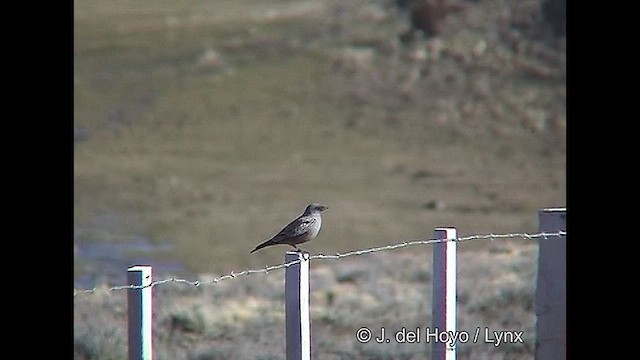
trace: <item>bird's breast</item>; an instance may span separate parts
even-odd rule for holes
[[[321,226],[321,217],[317,216],[319,217],[315,217],[315,222],[309,227],[308,234],[309,238],[315,238],[318,234],[320,230]]]

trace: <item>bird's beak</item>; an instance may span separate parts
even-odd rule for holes
[[[321,211],[325,211],[326,210],[330,208],[327,206],[320,206],[319,210]]]

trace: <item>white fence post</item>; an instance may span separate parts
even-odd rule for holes
[[[127,269],[127,277],[128,285],[141,286],[148,286],[140,289],[128,289],[127,299],[128,305],[128,348],[129,360],[152,360],[152,287],[150,285],[152,281],[152,266],[133,266]]]
[[[566,236],[554,237],[539,240],[539,251],[535,311],[537,317],[536,334],[535,359],[566,359],[566,349]],[[539,210],[539,232],[544,233],[555,233],[559,231],[566,231],[566,208],[553,208]]]
[[[310,360],[310,326],[309,303],[309,261],[308,256],[300,252],[294,252],[288,251],[285,256],[285,264],[299,259],[300,262],[287,267],[285,273],[285,310],[286,332],[286,360]]]
[[[426,340],[432,343],[432,354],[431,359],[456,360],[456,347],[454,343],[451,347],[444,338],[437,335],[444,332],[451,334],[456,331],[456,305],[457,291],[456,287],[457,265],[457,255],[456,257],[457,243],[454,241],[446,241],[433,244],[433,255],[432,327],[427,329]],[[455,228],[435,228],[434,235],[435,239],[449,240],[457,238],[457,232]]]

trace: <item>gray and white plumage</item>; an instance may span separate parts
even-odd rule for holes
[[[322,221],[321,216],[321,212],[328,209],[329,207],[315,203],[312,203],[306,207],[304,213],[284,227],[284,228],[270,239],[256,246],[250,253],[251,253],[268,246],[284,244],[292,246],[297,250],[299,250],[297,245],[307,242],[315,238],[318,234],[320,230]]]

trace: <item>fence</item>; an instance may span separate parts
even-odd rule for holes
[[[556,238],[552,241],[539,242],[538,268],[535,303],[535,311],[537,319],[535,353],[536,359],[565,359],[566,348],[566,208],[554,208],[539,210],[539,234],[520,233],[477,235],[457,238],[456,228],[435,228],[433,239],[419,240],[331,255],[287,252],[284,263],[263,268],[224,275],[206,282],[174,278],[152,281],[151,266],[132,266],[127,271],[128,285],[111,287],[107,291],[127,290],[128,311],[129,359],[151,360],[153,356],[152,341],[152,287],[172,282],[181,283],[198,287],[216,284],[221,281],[259,273],[266,273],[285,268],[285,297],[286,359],[310,359],[311,349],[309,305],[309,265],[311,260],[339,259],[350,256],[360,255],[418,245],[433,245],[433,286],[432,327],[426,329],[426,340],[431,339],[431,359],[456,360],[456,341],[449,341],[452,337],[461,335],[456,330],[456,310],[457,243],[487,239],[525,238],[530,240]],[[74,296],[94,293],[99,290],[95,289],[74,290]],[[517,341],[520,334],[515,333],[503,334]]]

